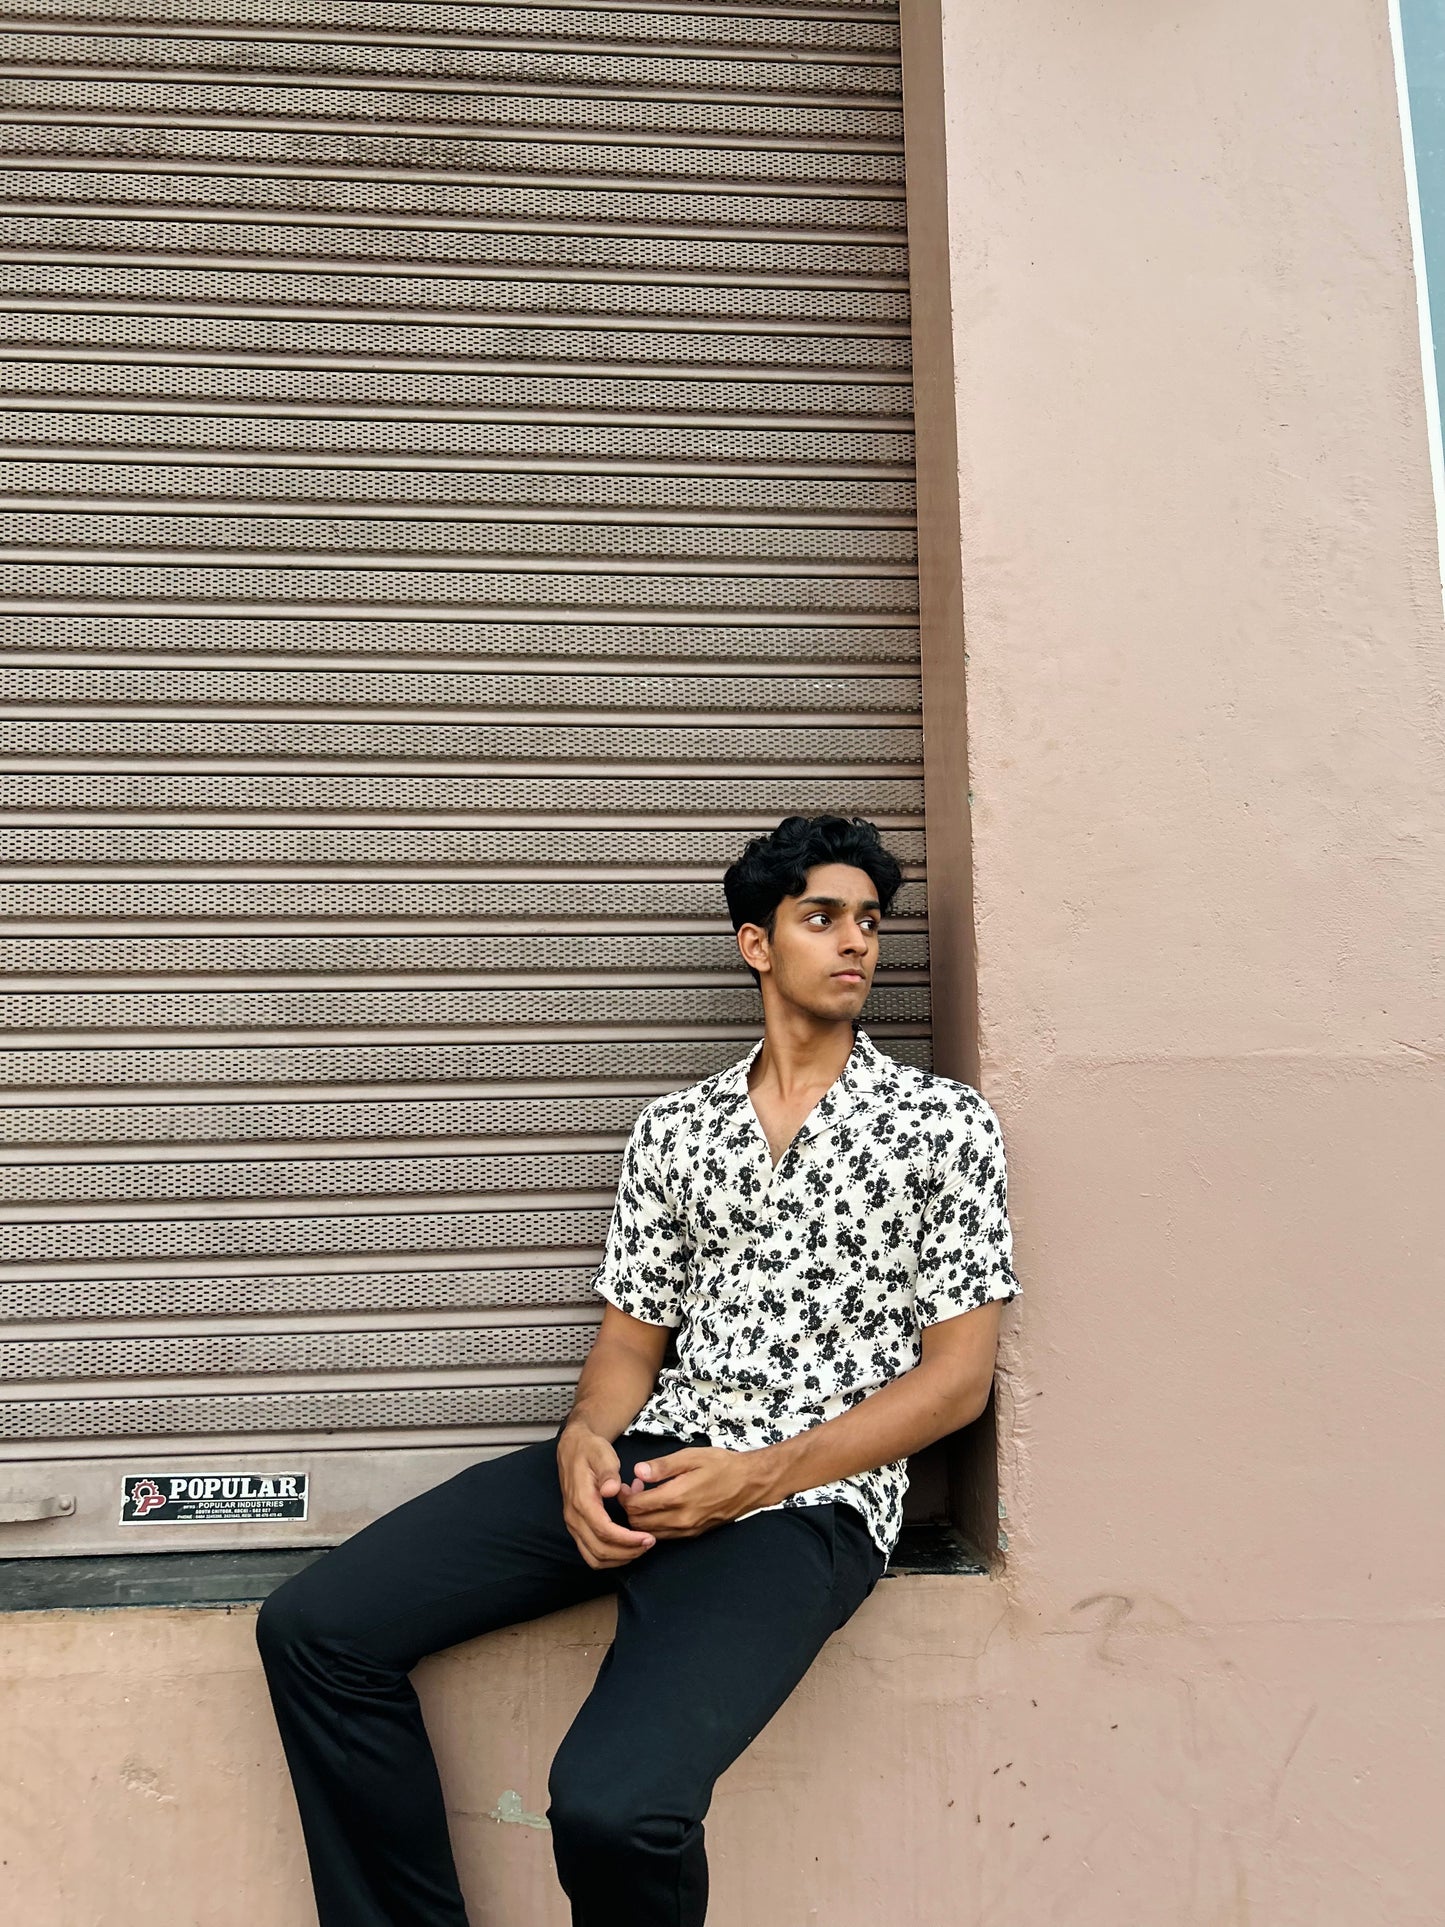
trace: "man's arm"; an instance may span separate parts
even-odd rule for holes
[[[568,1426],[580,1424],[610,1444],[626,1430],[652,1393],[663,1361],[670,1332],[665,1326],[647,1324],[608,1302],[603,1309],[603,1318],[579,1378]]]
[[[566,1524],[588,1566],[603,1568],[627,1563],[655,1543],[650,1533],[617,1525],[603,1503],[621,1495],[620,1463],[612,1443],[631,1424],[655,1386],[671,1331],[682,1323],[682,1301],[687,1281],[688,1246],[667,1177],[667,1124],[658,1122],[656,1099],[639,1112],[624,1151],[617,1192],[601,1262],[592,1284],[604,1301],[603,1321],[581,1373],[572,1411],[558,1439],[557,1452]]]
[[[922,1329],[920,1363],[843,1414],[777,1446],[765,1448],[773,1489],[765,1504],[901,1459],[974,1421],[985,1409],[994,1373],[1001,1305],[996,1301]]]
[[[778,1445],[746,1451],[687,1449],[635,1468],[644,1485],[618,1491],[632,1524],[660,1538],[694,1536],[747,1512],[902,1458],[973,1421],[985,1408],[994,1370],[1002,1303],[992,1301],[922,1329],[920,1363],[871,1394],[848,1411]]]
[[[620,1463],[612,1442],[625,1431],[650,1396],[662,1364],[669,1335],[667,1327],[646,1324],[609,1303],[604,1306],[603,1319],[580,1376],[571,1412],[557,1440],[557,1459],[563,1495],[564,1520],[587,1565],[600,1569],[626,1563],[655,1543],[651,1531],[620,1528],[607,1513],[602,1501],[622,1495]]]

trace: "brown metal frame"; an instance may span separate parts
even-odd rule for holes
[[[920,631],[933,1063],[937,1072],[978,1086],[980,1065],[965,663],[965,623],[961,524],[960,449],[949,239],[951,220],[946,154],[941,0],[900,0],[915,411]],[[991,1564],[997,1559],[997,1427],[993,1398],[977,1422],[917,1457],[911,1468],[916,1506],[945,1511]]]
[[[950,216],[945,147],[941,6],[938,0],[904,0],[900,7],[915,400],[920,627],[934,1067],[941,1073],[977,1085],[979,1066],[965,682],[965,639],[960,514],[959,449],[949,245]]]

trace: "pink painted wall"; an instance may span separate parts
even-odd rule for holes
[[[1024,1298],[1007,1340],[1003,1475],[1020,1668],[1066,1644],[1079,1708],[1145,1694],[1126,1798],[1082,1778],[1096,1874],[1065,1908],[1027,1886],[989,1919],[1396,1927],[1445,1919],[1445,1863],[1438,1846],[1445,1680],[1445,1315],[1445,998],[1445,780],[1441,698],[1445,653],[1404,183],[1385,5],[1356,0],[1007,6],[946,7],[984,1080],[1010,1137]]]
[[[1134,4],[951,0],[946,12],[985,1085],[1009,1132],[1022,1299],[1005,1317],[999,1391],[1008,1563],[998,1579],[886,1581],[720,1791],[713,1820],[717,1927],[954,1927],[1437,1927],[1445,1912],[1440,1850],[1445,1609],[1441,1142],[1445,1111],[1439,958],[1445,954],[1445,659],[1401,161],[1384,5],[1355,0]],[[243,1614],[104,1613],[0,1620],[0,1860],[27,1927],[305,1927],[298,1845]],[[592,1610],[467,1646],[424,1671],[477,1921],[561,1927],[543,1832],[489,1818],[505,1791],[538,1810],[550,1751],[595,1668],[608,1615]]]

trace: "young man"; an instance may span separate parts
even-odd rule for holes
[[[467,1927],[434,1762],[408,1672],[428,1652],[605,1592],[618,1599],[617,1637],[551,1768],[548,1820],[574,1927],[701,1927],[708,1898],[702,1825],[716,1778],[749,1744],[880,1578],[899,1530],[907,1455],[978,1417],[990,1391],[1001,1302],[1015,1295],[999,1124],[973,1088],[890,1061],[855,1024],[877,966],[880,922],[902,878],[871,823],[793,816],[748,846],[723,879],[739,950],[762,991],[765,1037],[731,1068],[646,1104],[632,1131],[597,1287],[605,1307],[569,1416],[555,1438],[481,1463],[385,1516],[288,1582],[262,1609],[258,1635],[302,1818],[322,1927]]]

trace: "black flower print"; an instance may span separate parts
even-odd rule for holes
[[[788,1438],[841,1413],[919,1362],[921,1329],[987,1302],[1015,1298],[1002,1135],[996,1115],[973,1087],[887,1059],[860,1028],[843,1073],[810,1113],[775,1168],[745,1082],[761,1041],[730,1069],[649,1103],[638,1117],[626,1151],[605,1251],[593,1283],[599,1294],[640,1320],[676,1330],[676,1347],[635,1427],[748,1450]],[[787,1499],[786,1507],[838,1499],[859,1509],[884,1554],[890,1554],[900,1529],[907,1466],[901,1461]]]

